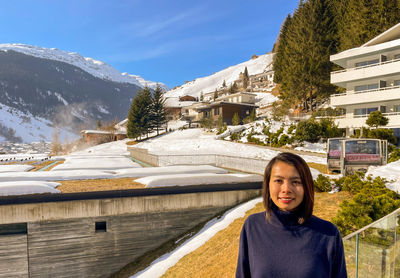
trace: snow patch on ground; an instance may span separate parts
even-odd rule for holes
[[[193,174],[184,174],[168,175],[150,176],[135,180],[141,184],[145,184],[147,188],[152,187],[176,186],[195,185],[207,185],[225,183],[253,182],[262,182],[263,178],[262,176],[253,174],[224,174],[202,173],[197,173]]]

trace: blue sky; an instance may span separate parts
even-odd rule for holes
[[[199,1],[187,0],[50,0],[21,0],[17,1],[2,1],[0,12],[0,43],[21,43],[75,52],[108,63],[120,71],[139,75],[148,80],[162,82],[171,88],[196,78],[210,75],[227,67],[249,60],[253,54],[261,55],[271,51],[284,18],[298,6],[298,0],[206,0]]]

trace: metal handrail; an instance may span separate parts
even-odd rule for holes
[[[394,59],[383,62],[380,62],[368,65],[357,67],[350,68],[336,71],[332,72],[331,73],[331,74],[335,74],[345,72],[367,68],[382,65],[391,63],[400,61],[400,57],[399,59]]]

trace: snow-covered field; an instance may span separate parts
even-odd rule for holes
[[[260,146],[243,144],[216,139],[221,137],[214,134],[205,134],[202,129],[187,129],[185,130],[179,130],[155,139],[151,139],[135,145],[135,147],[147,149],[151,153],[161,155],[177,155],[200,154],[216,154],[232,156],[238,156],[242,157],[264,159],[269,160],[279,153],[278,152]],[[326,159],[321,157],[305,155],[302,157],[308,162],[313,162],[321,164],[326,164]]]
[[[173,166],[144,168],[130,159],[126,144],[127,140],[123,140],[100,145],[57,158],[58,159],[65,159],[65,163],[48,172],[27,172],[31,166],[17,165],[0,165],[0,195],[14,195],[50,192],[51,193],[58,193],[56,180],[86,179],[136,177],[148,186],[168,186],[175,185],[200,184],[219,181],[229,181],[233,182],[261,180],[262,176],[252,175],[229,174],[226,170],[209,165],[189,166]],[[201,129],[188,129],[175,131],[141,143],[134,146],[148,149],[150,153],[163,154],[212,154],[212,153],[264,159],[269,160],[279,152],[262,147],[220,140],[215,134],[206,133]],[[205,227],[193,237],[189,239],[174,251],[164,255],[155,261],[146,269],[132,277],[159,277],[170,267],[177,263],[180,258],[196,249],[221,230],[225,228],[236,219],[244,216],[245,212],[262,200],[258,198],[230,210],[221,217],[214,219],[207,223]],[[371,167],[368,173],[374,176],[380,176],[393,182],[390,185],[393,190],[400,191],[400,162],[399,161],[380,167]],[[322,152],[325,146],[312,144],[304,144],[304,150]],[[326,159],[310,155],[304,156],[306,161],[326,164]],[[313,171],[313,176],[317,175],[318,171]]]

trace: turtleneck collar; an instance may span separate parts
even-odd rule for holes
[[[283,211],[278,208],[273,207],[271,210],[271,220],[270,220],[272,224],[279,224],[288,228],[293,228],[301,226],[301,224],[299,224],[299,219],[300,217],[296,211]]]

